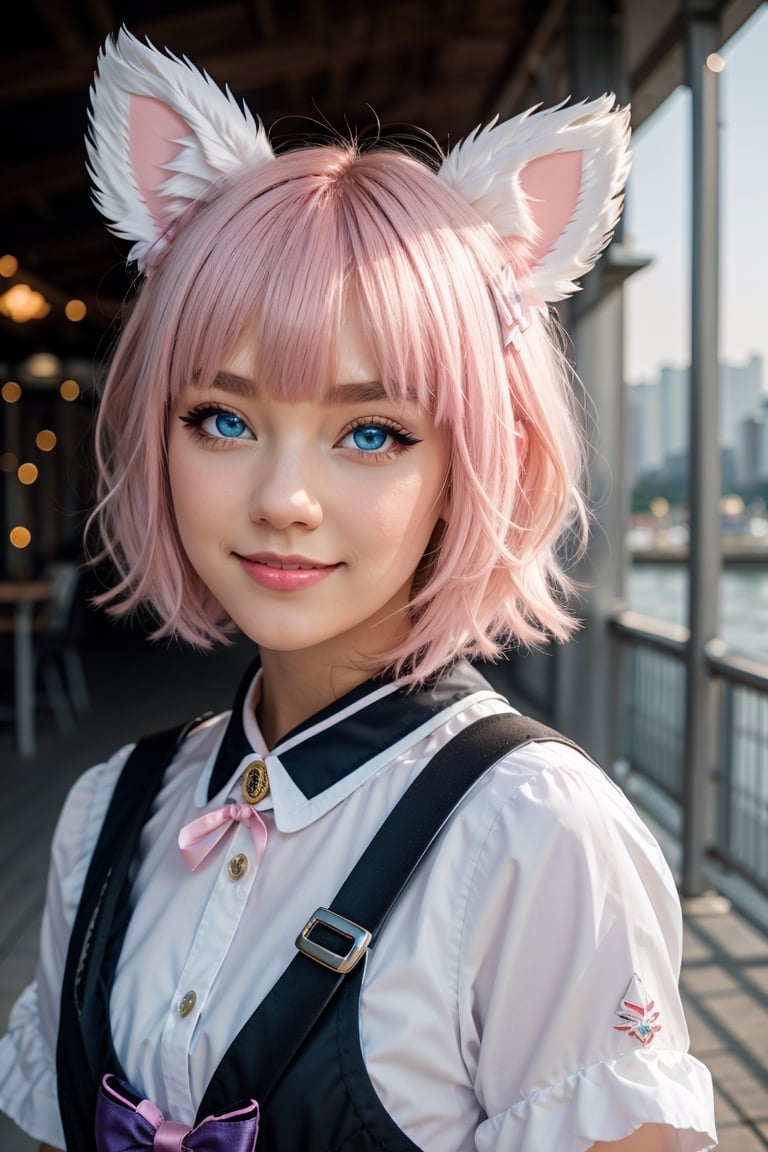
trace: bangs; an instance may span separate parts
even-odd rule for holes
[[[171,402],[191,379],[208,385],[234,353],[245,353],[250,359],[254,381],[272,397],[286,402],[317,401],[335,382],[341,329],[351,309],[359,318],[387,394],[395,403],[413,399],[439,422],[461,420],[462,389],[455,386],[465,375],[461,335],[475,300],[477,328],[488,328],[486,274],[477,261],[478,242],[469,256],[466,231],[484,232],[474,216],[418,162],[397,152],[381,150],[360,155],[352,146],[308,149],[278,157],[268,173],[256,171],[227,190],[198,214],[181,236],[160,274],[175,281],[179,309],[169,383]],[[487,241],[489,270],[499,266],[498,246]],[[446,205],[435,206],[435,198],[446,198],[453,216],[465,214],[466,220],[446,220]],[[445,277],[445,266],[455,269],[452,278]]]

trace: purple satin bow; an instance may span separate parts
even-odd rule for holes
[[[258,1132],[259,1108],[255,1099],[239,1110],[222,1115],[208,1117],[192,1129],[178,1122],[166,1120],[159,1108],[150,1101],[137,1099],[129,1086],[115,1076],[109,1074],[104,1076],[97,1100],[95,1126],[97,1152],[254,1152]]]

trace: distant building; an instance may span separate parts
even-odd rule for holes
[[[759,409],[743,419],[739,426],[736,467],[736,484],[746,487],[756,484],[764,474],[765,438],[765,412]]]
[[[659,382],[659,395],[662,462],[687,450],[689,438],[689,368],[680,369],[664,366],[660,369]]]
[[[654,474],[678,480],[687,469],[689,430],[689,369],[661,366],[657,380],[640,383],[629,388],[628,416],[629,480],[633,488],[641,479]],[[763,390],[763,358],[753,354],[744,364],[721,364],[719,372],[719,438],[724,492],[735,486],[747,486],[768,477],[768,396]]]
[[[641,476],[661,468],[663,463],[663,457],[661,431],[661,417],[658,384],[642,382],[629,388],[629,441],[630,483],[634,486]]]
[[[720,452],[721,493],[733,493],[742,483],[739,478],[739,467],[736,448],[731,445],[721,445]]]
[[[720,444],[736,447],[739,441],[739,429],[742,422],[759,408],[763,394],[763,384],[762,357],[754,355],[743,365],[721,364],[719,372],[719,400]]]

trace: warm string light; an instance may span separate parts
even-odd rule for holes
[[[52,306],[42,293],[26,283],[20,281],[10,285],[0,296],[0,313],[16,323],[22,324],[45,318],[51,311]],[[39,477],[39,467],[32,461],[19,462],[17,455],[10,451],[0,452],[0,471],[7,474],[15,473],[20,484],[27,486],[35,484]],[[40,379],[55,377],[60,370],[59,359],[47,353],[38,353],[28,358],[25,369]],[[24,525],[18,524],[9,531],[8,540],[13,548],[21,550],[28,548],[32,540],[32,532]],[[83,300],[74,298],[67,301],[63,308],[66,319],[72,323],[79,323],[87,316],[87,307]],[[44,427],[35,435],[35,447],[42,453],[51,453],[57,445],[56,433]],[[8,380],[0,388],[0,396],[6,404],[15,404],[22,398],[22,388],[16,381]],[[19,271],[18,259],[7,253],[0,257],[0,278],[13,279]],[[59,386],[60,397],[66,402],[74,402],[81,394],[80,385],[73,379],[65,379]]]
[[[51,311],[52,305],[41,291],[22,281],[17,281],[0,294],[0,314],[5,315],[15,323],[22,324],[45,318]],[[87,316],[87,306],[81,299],[73,298],[64,303],[63,310],[66,319],[73,323],[80,323]],[[15,277],[20,269],[17,258],[9,253],[0,257],[0,276],[9,279]]]
[[[35,290],[25,283],[16,283],[0,295],[0,313],[8,317],[16,323],[23,324],[35,319],[42,319],[50,313],[51,305],[41,292]]]
[[[17,455],[10,451],[0,452],[0,471],[8,474],[15,473],[19,483],[27,487],[34,485],[39,477],[39,468],[33,461],[19,462]],[[47,353],[37,353],[27,361],[27,368],[38,368],[38,375],[44,378],[52,368],[58,369],[58,360]],[[19,550],[28,548],[32,540],[32,534],[29,528],[24,525],[16,525],[9,532],[8,539],[12,547]],[[48,428],[42,428],[35,435],[35,445],[39,451],[47,454],[54,450],[58,442],[55,432]],[[0,390],[0,396],[5,403],[16,404],[22,398],[22,387],[15,381],[9,380],[4,382]],[[60,383],[59,392],[62,399],[68,402],[76,400],[81,395],[81,389],[76,380],[69,378]],[[5,257],[0,257],[0,275],[8,274],[3,272]],[[83,306],[82,315],[86,314]]]
[[[30,355],[23,364],[24,369],[29,375],[39,379],[49,379],[58,376],[61,370],[61,362],[58,356],[48,351],[40,351]]]

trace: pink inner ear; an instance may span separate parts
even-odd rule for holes
[[[161,101],[152,97],[133,95],[130,99],[128,117],[128,149],[131,166],[136,183],[150,213],[161,224],[167,212],[167,206],[156,190],[168,180],[170,173],[162,167],[182,150],[174,141],[190,135],[190,127],[183,118]]]
[[[553,153],[537,158],[524,167],[520,175],[520,183],[527,200],[529,208],[540,234],[533,247],[533,259],[538,262],[552,249],[566,228],[576,208],[582,181],[582,151],[568,151]]]

